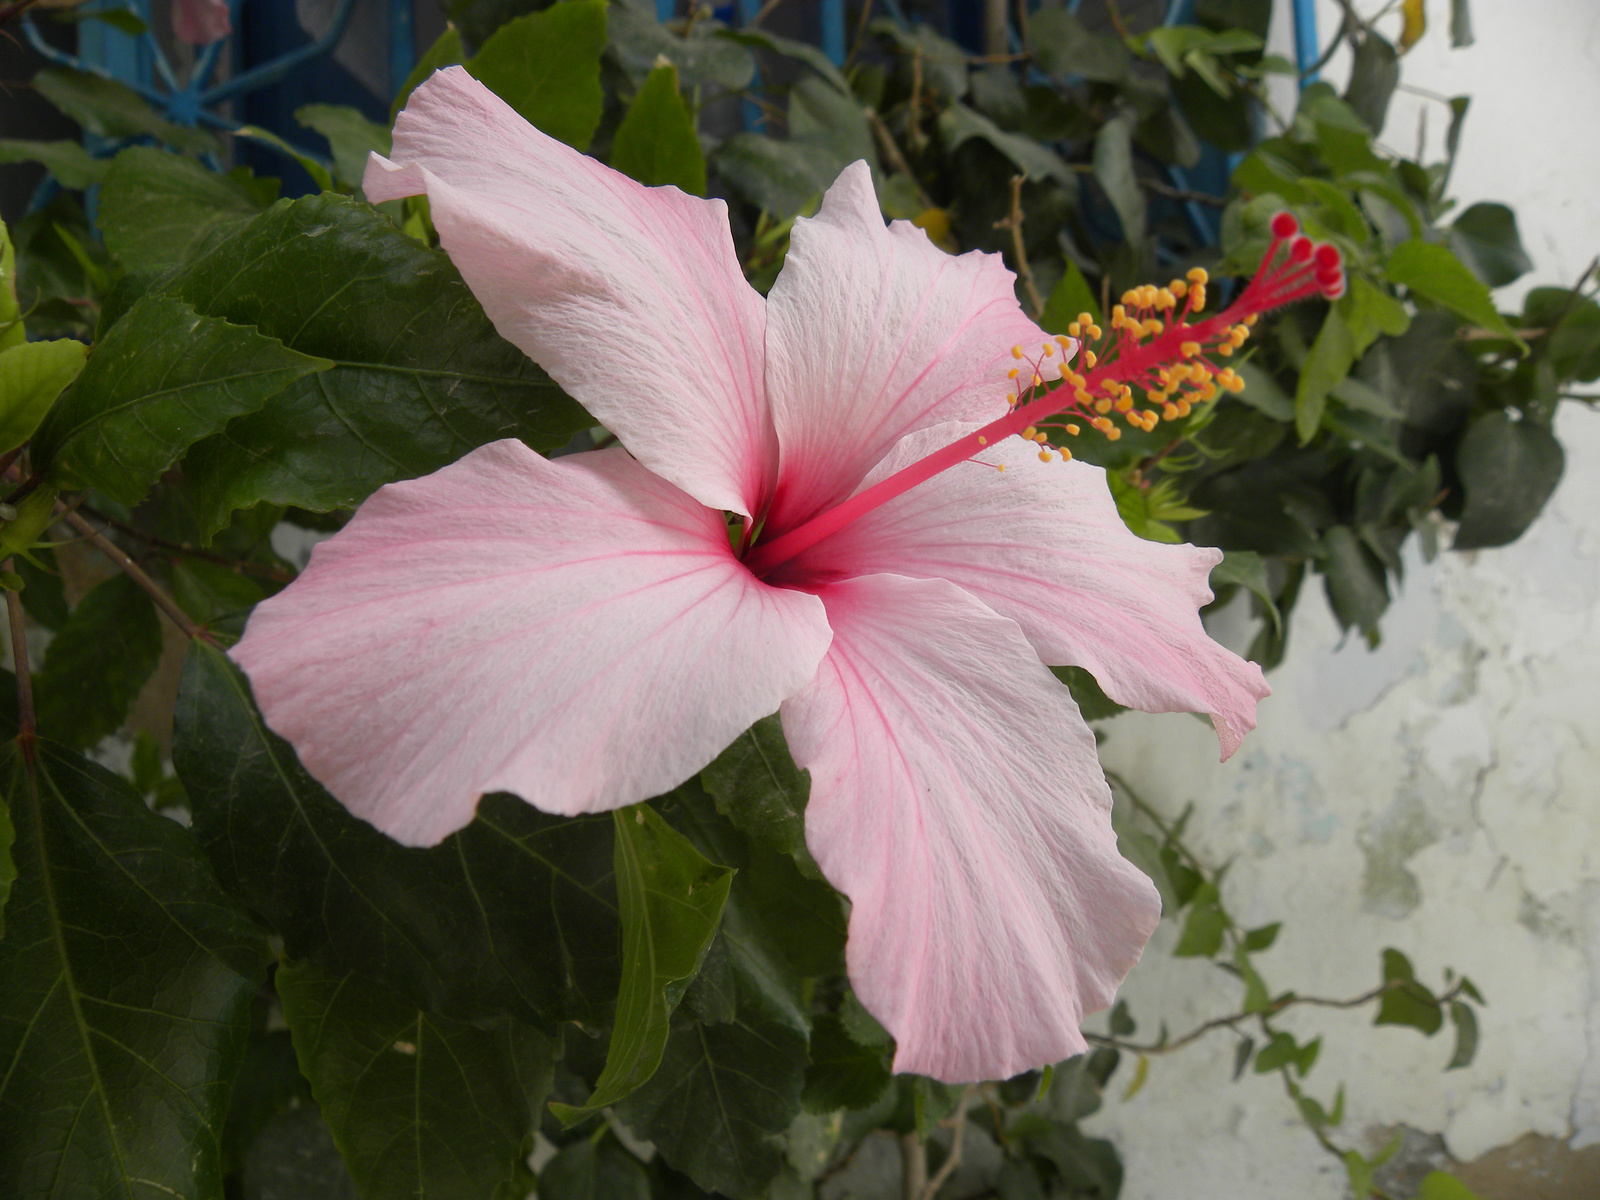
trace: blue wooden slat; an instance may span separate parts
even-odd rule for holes
[[[1315,0],[1293,0],[1293,16],[1297,67],[1301,73],[1301,87],[1317,81],[1318,73],[1311,69],[1320,56],[1315,7]]]

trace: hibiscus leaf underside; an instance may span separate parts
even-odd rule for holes
[[[554,1105],[555,1114],[568,1126],[627,1096],[655,1073],[668,1038],[671,1016],[688,981],[694,977],[717,930],[734,871],[709,861],[646,804],[614,812],[616,877],[623,924],[623,970],[606,1066],[591,1096],[582,1106]]]
[[[493,440],[517,437],[543,453],[562,447],[592,420],[521,352],[500,338],[445,255],[414,243],[374,210],[343,197],[321,195],[280,203],[196,260],[164,287],[203,314],[251,327],[303,354],[331,360],[333,367],[284,389],[259,410],[195,445],[184,463],[198,517],[208,533],[223,527],[234,510],[266,501],[320,511],[356,505],[383,483],[424,475]]]
[[[565,1019],[601,1020],[617,990],[619,930],[612,878],[612,836],[609,818],[551,818],[508,796],[487,797],[474,824],[430,850],[403,847],[351,815],[303,771],[289,746],[267,730],[238,671],[214,647],[195,645],[186,666],[175,713],[174,764],[192,802],[194,832],[225,887],[273,924],[291,955],[334,969],[353,970],[396,989],[420,1007],[468,1021],[506,1014],[546,1029]]]

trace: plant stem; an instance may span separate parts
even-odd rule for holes
[[[87,520],[75,512],[67,511],[63,508],[60,518],[109,558],[138,586],[148,594],[152,600],[185,636],[191,639],[212,640],[208,632],[193,622],[176,603],[130,556],[103,535]]]
[[[1010,230],[1016,273],[1028,296],[1035,320],[1042,319],[1045,306],[1035,284],[1025,249],[1022,231],[1024,218],[1020,198],[1025,175],[1013,175],[1010,181],[1010,199],[1008,216],[995,224],[995,228]]]
[[[927,1164],[924,1144],[919,1135],[914,1131],[901,1135],[899,1139],[903,1166],[903,1195],[906,1200],[921,1200],[927,1184]]]
[[[36,734],[36,724],[30,673],[25,638],[24,616],[19,594],[16,590],[6,589],[7,603],[19,716],[18,743],[26,762],[31,766],[34,761]],[[0,569],[11,574],[14,570],[14,559],[9,557],[0,565]]]
[[[288,583],[295,578],[294,572],[271,564],[232,559],[152,535],[102,513],[86,505],[79,505],[81,511],[103,526],[109,526],[129,536],[137,538],[154,548],[173,554],[223,566],[243,574],[254,574],[277,582]]]

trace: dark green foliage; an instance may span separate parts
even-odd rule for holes
[[[61,1195],[210,1197],[220,1192],[222,1119],[248,1027],[248,1006],[267,962],[265,936],[218,888],[190,838],[179,826],[151,812],[121,779],[63,749],[43,743],[34,763],[13,743],[3,763],[5,799],[16,827],[16,868],[0,952],[0,1062],[0,1191],[9,1196]]]
[[[50,645],[35,683],[39,726],[46,735],[80,749],[90,747],[120,727],[139,692],[155,668],[162,649],[162,630],[151,599],[120,573],[95,587],[75,606]]]

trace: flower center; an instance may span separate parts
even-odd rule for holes
[[[1212,401],[1220,389],[1237,393],[1245,384],[1235,371],[1212,362],[1208,356],[1228,357],[1244,344],[1260,313],[1310,297],[1339,298],[1345,285],[1341,254],[1335,246],[1302,236],[1294,216],[1282,211],[1271,222],[1272,239],[1258,272],[1233,304],[1216,316],[1200,318],[1207,296],[1207,275],[1197,268],[1162,289],[1147,285],[1127,291],[1112,311],[1109,331],[1083,314],[1032,360],[1019,345],[1011,352],[1021,365],[1008,372],[1015,385],[1007,414],[914,463],[768,542],[757,542],[744,556],[745,565],[757,575],[766,574],[874,509],[941,472],[969,460],[989,446],[1015,434],[1040,445],[1040,459],[1069,461],[1071,450],[1051,445],[1044,429],[1057,428],[1077,437],[1081,420],[1114,441],[1122,436],[1113,414],[1131,426],[1149,431],[1160,422],[1186,418],[1195,404]],[[1063,365],[1061,383],[1046,387],[1039,376],[1038,364],[1058,351],[1070,354],[1073,338],[1083,339],[1078,371]]]

